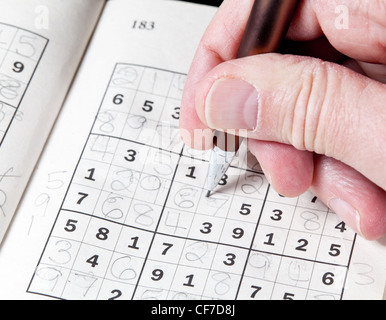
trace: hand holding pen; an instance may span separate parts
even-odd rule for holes
[[[384,21],[385,0],[361,5],[359,0],[345,1],[348,14],[348,26],[338,24],[337,19],[341,18],[335,9],[342,3],[334,0],[301,1],[288,33],[286,45],[292,54],[267,53],[236,59],[254,0],[225,0],[206,32],[198,49],[189,74],[183,99],[180,122],[182,139],[191,147],[199,149],[212,149],[214,129],[244,129],[249,149],[257,158],[268,179],[277,192],[287,197],[295,197],[309,189],[342,218],[352,228],[366,238],[377,239],[386,233],[386,85],[386,25],[378,22]]]

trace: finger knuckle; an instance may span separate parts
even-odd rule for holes
[[[333,138],[339,135],[341,128],[338,124],[339,122],[337,117],[341,117],[335,111],[335,106],[340,88],[340,82],[335,69],[331,64],[323,62],[319,60],[314,60],[304,68],[299,83],[299,88],[294,108],[292,135],[293,145],[300,150],[306,150],[322,154],[328,154],[333,153],[336,148],[335,142],[338,140]]]

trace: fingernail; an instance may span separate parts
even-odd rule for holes
[[[357,233],[361,235],[362,235],[360,224],[360,216],[358,211],[353,208],[350,204],[343,200],[336,198],[329,201],[328,206],[348,225]]]
[[[244,81],[236,79],[220,79],[214,83],[207,97],[205,107],[205,114],[207,123],[211,128],[218,129],[244,129],[251,130],[256,127],[258,110],[258,91],[251,85]]]

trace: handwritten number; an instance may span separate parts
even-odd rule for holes
[[[18,91],[19,90],[21,86],[20,82],[14,79],[8,78],[10,79],[4,79],[0,80],[0,95],[5,98],[11,100],[17,98],[19,94]]]
[[[35,55],[36,51],[35,47],[33,44],[37,38],[32,36],[24,35],[23,35],[19,37],[19,41],[18,42],[20,45],[16,51],[16,53],[25,57],[31,58]],[[19,49],[21,48],[22,50]]]

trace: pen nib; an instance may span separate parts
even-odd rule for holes
[[[211,191],[209,190],[206,195],[207,198],[209,198],[211,194]]]

